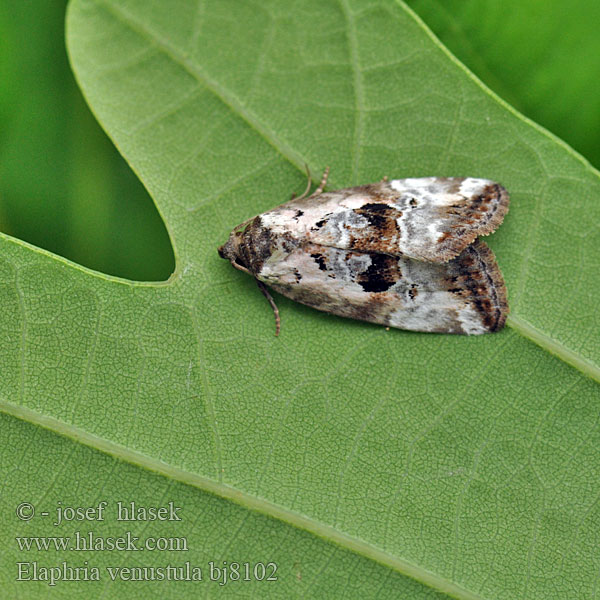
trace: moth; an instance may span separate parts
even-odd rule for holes
[[[329,171],[328,167],[317,189],[310,196],[311,178],[304,194],[238,225],[217,252],[236,268],[253,276],[273,308],[278,336],[280,328],[279,311],[266,286],[289,298],[325,312],[407,330],[459,334],[479,334],[498,331],[504,326],[508,312],[506,287],[492,251],[478,237],[493,232],[502,222],[509,208],[509,195],[504,187],[492,180],[466,177],[432,177],[396,179],[324,193]]]

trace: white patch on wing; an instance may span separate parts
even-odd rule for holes
[[[438,178],[434,177],[424,177],[422,178],[416,178],[396,179],[389,182],[392,188],[398,191],[402,192],[408,189],[417,189],[421,187],[426,187],[430,186],[434,184]]]
[[[481,316],[472,306],[464,304],[458,312],[458,319],[462,326],[464,332],[471,335],[485,333],[487,330],[483,324]]]
[[[338,221],[342,221],[344,214],[348,220],[357,215],[351,211],[361,207],[370,200],[363,194],[356,194],[343,198],[335,193],[325,193],[315,198],[309,198],[298,201],[293,200],[261,215],[264,224],[278,234],[287,233],[298,239],[305,238],[316,228],[319,222],[332,216],[337,216]],[[360,221],[353,221],[354,226],[361,226]],[[342,233],[341,228],[337,228],[338,233]]]
[[[493,181],[486,179],[472,178],[468,177],[463,180],[460,186],[460,195],[464,196],[468,198],[474,196],[476,196],[482,193],[483,189],[489,185],[493,185],[495,183]]]

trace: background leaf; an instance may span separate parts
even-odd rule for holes
[[[432,597],[438,592],[459,598],[590,597],[597,573],[598,518],[594,491],[598,473],[598,322],[593,299],[598,286],[598,180],[596,172],[565,145],[511,110],[474,80],[436,41],[414,16],[397,2],[302,2],[292,9],[277,2],[164,2],[74,0],[69,15],[69,45],[76,74],[94,111],[154,198],[175,244],[176,271],[166,284],[138,284],[94,274],[8,238],[2,239],[2,409],[7,413],[5,426],[6,514],[24,499],[49,510],[58,501],[86,506],[102,500],[162,504],[173,498],[184,506],[192,559],[205,567],[208,560],[273,560],[281,566],[280,583],[218,588],[220,592],[308,597]],[[282,337],[274,339],[272,315],[253,282],[219,259],[214,250],[234,225],[303,189],[303,161],[315,172],[330,163],[334,188],[375,180],[382,176],[471,175],[498,179],[511,191],[513,207],[491,242],[507,281],[512,312],[508,328],[499,334],[472,339],[401,332],[336,318],[278,298],[283,321]],[[184,563],[178,553],[94,553],[88,559],[97,566]],[[39,518],[26,525],[15,520],[5,527],[5,535],[72,535],[71,528],[54,528]],[[107,597],[165,593],[161,584],[104,583],[99,587]],[[23,557],[11,542],[3,563],[3,579],[17,594],[25,584],[45,591],[45,584],[14,583],[14,563]],[[133,534],[181,535],[177,523],[144,524]],[[86,523],[99,534],[121,531],[120,523]],[[22,449],[39,445],[45,452],[37,461],[23,460]],[[192,584],[171,584],[179,597],[198,595]],[[72,554],[37,553],[54,565]],[[44,426],[76,442],[41,431],[24,422]],[[77,584],[61,585],[62,594],[75,594]],[[83,445],[135,464],[128,466]],[[26,468],[27,486],[18,487]]]
[[[525,114],[552,131],[583,154],[596,166],[600,165],[600,82],[597,76],[600,66],[600,39],[597,33],[597,26],[600,21],[600,4],[591,0],[576,0],[567,4],[558,0],[475,0],[470,2],[426,0],[409,0],[408,4],[414,8],[453,53],[491,88]]]
[[[165,280],[173,270],[174,259],[165,228],[147,193],[91,115],[76,84],[67,59],[64,41],[64,23],[66,0],[47,2],[21,2],[17,0],[5,0],[0,6],[0,225],[4,232],[54,252],[86,266],[114,275],[143,280]]]

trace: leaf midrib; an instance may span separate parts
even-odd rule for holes
[[[123,9],[103,0],[92,0],[133,31],[146,39],[196,79],[199,84],[203,85],[208,89],[236,114],[240,116],[253,128],[276,150],[303,173],[305,172],[305,160],[285,142],[263,123],[233,94],[222,86],[191,62],[166,40],[162,38],[155,32],[148,29]]]
[[[192,63],[166,40],[150,30],[121,8],[102,0],[93,0],[97,5],[101,6],[118,20],[140,36],[146,39],[208,89],[237,115],[253,128],[278,152],[303,173],[306,161],[282,139],[253,113],[233,94]],[[506,322],[522,336],[595,381],[600,382],[600,366],[582,357],[532,324],[517,316],[511,315]],[[481,87],[482,91],[505,106],[510,108],[492,93],[469,71],[447,51],[448,56],[457,64],[461,65],[467,74]],[[428,33],[440,48],[445,49],[416,14],[407,7],[406,9],[424,30]],[[358,58],[353,55],[350,59],[355,72],[354,80],[355,86],[360,86],[360,78],[357,74],[358,64],[352,63]],[[538,131],[555,141],[554,137],[538,125]],[[360,105],[362,94],[355,90],[357,107]],[[515,116],[528,122],[519,112],[512,110]],[[348,22],[352,18],[345,4],[344,5]]]
[[[37,412],[29,408],[11,403],[1,399],[0,404],[0,411],[19,419],[44,428],[79,443],[112,456],[117,459],[211,494],[232,502],[254,512],[276,519],[298,529],[306,531],[328,542],[383,565],[434,589],[461,600],[484,600],[483,597],[452,582],[370,544],[361,539],[344,533],[327,524],[250,494],[228,485],[166,463],[155,458],[136,451],[49,416]]]
[[[600,366],[596,365],[568,348],[563,344],[555,340],[537,328],[527,321],[517,316],[509,315],[506,322],[523,337],[533,342],[552,355],[579,371],[584,375],[596,381],[600,381]]]

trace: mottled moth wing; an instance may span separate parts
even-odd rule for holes
[[[479,334],[496,331],[503,327],[508,311],[505,286],[493,254],[484,242],[477,240],[458,256],[445,263],[434,263],[421,261],[402,256],[354,251],[309,243],[287,248],[289,252],[285,256],[277,255],[266,259],[256,277],[283,295],[319,310],[342,316],[409,330],[461,334]]]
[[[427,177],[421,178],[399,179],[323,193],[291,201],[261,215],[263,225],[275,234],[292,236],[297,239],[339,249],[381,253],[412,258],[424,261],[445,262],[458,255],[479,236],[489,234],[499,226],[508,210],[509,195],[502,186],[492,180],[473,178],[458,178]]]
[[[288,297],[322,311],[408,330],[447,333],[478,334],[496,331],[503,327],[508,313],[506,289],[493,253],[478,237],[492,232],[502,221],[508,209],[509,195],[501,185],[486,179],[433,177],[395,180],[323,193],[327,170],[318,189],[312,196],[298,198],[240,224],[218,252],[235,267],[255,277],[274,310],[277,334],[279,330],[278,310],[264,283]]]

